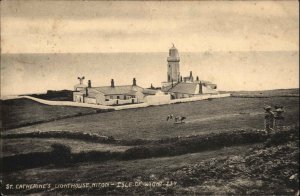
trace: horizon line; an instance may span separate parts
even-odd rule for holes
[[[113,53],[117,54],[124,53],[124,54],[129,53],[135,53],[139,54],[146,53],[168,53],[168,51],[147,51],[149,52],[143,51],[138,51],[126,52],[118,51],[114,51],[112,52],[36,52],[28,53],[30,52],[20,53],[0,53],[1,55],[18,54],[115,54]],[[179,50],[180,53],[203,53],[210,52],[208,53],[221,52],[233,53],[240,52],[298,52],[299,54],[299,49],[297,50],[214,50],[196,51],[181,51]]]

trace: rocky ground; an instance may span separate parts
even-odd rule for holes
[[[81,188],[77,189],[53,188],[43,191],[35,189],[23,191],[22,193],[39,193],[52,195],[55,194],[79,194],[88,195],[92,194],[129,195],[164,195],[168,194],[183,195],[191,194],[202,195],[266,195],[295,195],[299,189],[299,127],[297,126],[282,130],[272,135],[264,142],[251,145],[239,153],[229,154],[211,154],[209,158],[197,158],[192,162],[185,161],[180,164],[175,164],[178,160],[166,165],[166,157],[162,158],[143,159],[127,161],[99,162],[74,165],[69,168],[56,168],[50,166],[36,170],[26,170],[11,174],[7,177],[14,179],[18,176],[22,179],[26,178],[27,183],[35,183],[38,178],[40,183],[52,182],[59,182],[63,183],[104,182],[112,181],[117,182],[131,182],[136,183],[140,186],[129,186],[129,184],[123,187],[118,186]],[[184,159],[189,160],[193,159],[194,154],[186,154]],[[221,150],[226,152],[226,149],[231,147],[226,147]],[[12,192],[20,193],[19,189]],[[140,166],[145,164],[145,168]],[[160,164],[165,165],[160,167]],[[215,153],[218,151],[211,151]]]
[[[295,195],[299,189],[299,134],[298,127],[292,130],[280,132],[272,136],[267,142],[250,149],[243,155],[237,155],[219,158],[213,158],[194,164],[188,164],[169,173],[165,173],[158,176],[150,176],[147,180],[160,181],[165,182],[172,181],[176,182],[176,186],[164,187],[156,187],[152,188],[146,187],[140,187],[128,189],[123,189],[122,194],[126,193],[129,194],[133,193],[138,194],[174,194],[178,195],[193,194],[210,194],[208,195],[233,194],[243,195],[247,194],[256,195]],[[114,194],[122,193],[115,189],[116,190],[105,190],[106,193]]]
[[[241,195],[245,194],[262,195],[267,195],[274,194],[278,195],[295,194],[299,188],[299,134],[298,130],[296,129],[292,132],[291,132],[286,135],[278,133],[269,139],[266,143],[248,151],[244,156],[230,156],[226,158],[217,159],[213,159],[193,165],[188,165],[173,173],[174,178],[177,179],[180,188],[174,192],[180,194],[195,193],[204,194],[202,193],[219,194],[237,194]]]

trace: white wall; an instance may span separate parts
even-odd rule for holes
[[[123,100],[118,100],[118,103],[119,105],[124,104],[131,104],[132,102],[132,100],[133,99],[134,101],[134,103],[137,103],[138,101],[136,97],[131,99]]]
[[[115,106],[98,105],[94,104],[83,103],[79,103],[68,101],[53,101],[45,100],[28,96],[20,96],[20,98],[27,98],[38,102],[43,104],[52,105],[61,105],[68,106],[87,107],[91,108],[108,109],[113,109],[118,110],[134,108],[145,107],[149,106],[149,104],[147,103],[134,104]],[[210,98],[215,98],[230,97],[230,94],[228,93],[224,94],[220,94],[212,95],[211,94],[195,96],[195,97],[181,99],[169,100],[169,103],[185,102],[202,100]],[[114,102],[117,100],[111,100]]]
[[[92,108],[107,109],[113,109],[115,108],[110,106],[98,105],[85,103],[81,103],[69,101],[53,101],[45,100],[28,96],[20,96],[20,98],[27,98],[38,102],[44,104],[48,105],[52,105],[69,106],[86,107]]]
[[[145,97],[145,100],[148,105],[154,105],[169,104],[171,99],[170,95],[168,94],[166,95],[150,95]]]
[[[84,103],[95,104],[96,104],[96,99],[94,98],[85,97],[84,99]]]
[[[117,99],[110,99],[109,101],[105,101],[100,104],[108,106],[112,105],[116,105],[118,102],[118,105],[126,104],[130,104],[132,103],[132,99],[134,100],[134,103],[138,103],[138,102],[137,98],[134,98],[130,99],[125,100]]]
[[[73,92],[73,101],[76,102],[83,103],[83,93],[79,92]]]
[[[169,102],[171,103],[186,102],[194,101],[203,100],[211,98],[219,98],[228,97],[232,96],[228,93],[224,94],[200,94],[193,97],[180,99],[174,99]]]

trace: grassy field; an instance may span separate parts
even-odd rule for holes
[[[168,105],[159,106],[102,113],[65,119],[6,131],[5,133],[30,132],[35,130],[44,131],[58,130],[71,131],[80,131],[96,133],[101,135],[112,136],[118,139],[157,139],[180,136],[195,135],[217,131],[244,128],[252,128],[263,129],[264,113],[263,107],[267,104],[272,106],[279,105],[284,106],[286,120],[285,121],[286,125],[298,123],[299,113],[299,97],[282,97],[260,98],[235,98],[229,97],[218,99],[201,101]],[[173,121],[166,122],[166,118],[168,114],[181,115],[187,117],[185,124],[173,124]]]
[[[276,90],[258,91],[229,91],[225,93],[231,93],[232,96],[242,96],[259,97],[267,97],[290,96],[299,96],[299,89],[276,89]]]
[[[68,117],[80,114],[96,113],[96,109],[86,108],[73,107],[63,106],[52,106],[41,104],[37,102],[28,99],[22,98],[21,99],[1,100],[1,115],[4,129],[16,127],[24,126],[28,125],[32,123],[36,123],[40,122],[41,123],[45,121],[54,120],[58,118]]]
[[[299,132],[296,128],[292,135],[280,135],[275,139],[245,144],[238,144],[218,149],[208,149],[196,151],[187,151],[183,154],[164,155],[160,157],[128,160],[118,159],[101,160],[102,158],[84,162],[75,162],[70,165],[59,167],[49,164],[45,166],[36,166],[32,169],[27,168],[1,174],[4,183],[23,183],[49,183],[53,185],[61,183],[82,183],[154,181],[175,181],[178,185],[169,187],[157,188],[145,187],[115,188],[63,189],[57,188],[47,189],[45,194],[117,194],[128,195],[175,194],[180,195],[205,193],[214,195],[227,194],[237,194],[241,195],[250,194],[272,194],[291,195],[298,189],[296,185],[298,177],[291,178],[295,173],[299,173]],[[243,98],[233,97],[135,109],[116,111],[105,113],[96,113],[93,109],[42,105],[29,100],[21,99],[2,103],[7,113],[3,117],[4,125],[8,127],[15,124],[28,126],[2,131],[2,135],[40,131],[45,132],[61,130],[63,131],[93,133],[113,137],[120,140],[149,139],[156,140],[181,136],[198,135],[203,138],[201,145],[208,141],[208,134],[215,133],[216,138],[224,133],[237,132],[238,129],[255,129],[263,129],[264,115],[263,106],[268,105],[274,106],[279,105],[284,106],[285,125],[299,125],[299,97],[281,97],[284,91],[275,92],[271,92],[272,96],[265,98]],[[72,153],[99,151],[108,151],[122,153],[126,150],[136,146],[126,146],[71,139],[59,138],[25,138],[2,139],[3,147],[2,151],[4,156],[8,156],[39,152],[50,152],[52,143],[60,143],[71,147]],[[150,150],[155,148],[165,152],[164,146],[170,151],[191,145],[191,140],[180,139],[179,143],[175,140],[172,144],[162,143],[155,143],[147,146]],[[168,114],[187,116],[186,123],[182,124],[173,124],[173,121],[165,121]],[[14,190],[8,193],[20,194],[45,192],[38,189],[26,189],[22,190]],[[43,123],[42,121],[57,118],[57,116],[75,115],[79,113],[92,114],[57,120]],[[40,122],[41,123],[29,126],[27,122]],[[237,135],[235,140],[241,141],[241,136]],[[192,146],[200,144],[196,139]],[[143,150],[143,144],[139,144],[139,148]],[[222,141],[231,141],[222,138],[218,138]]]

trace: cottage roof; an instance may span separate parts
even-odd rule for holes
[[[195,94],[196,89],[197,85],[197,83],[188,83],[180,82],[182,83],[178,83],[168,90],[168,92],[173,92],[188,94]]]
[[[135,95],[135,94],[137,90],[138,89],[142,90],[143,88],[138,86],[128,85],[125,85],[121,86],[117,86],[113,87],[109,86],[96,87],[92,87],[92,89],[96,90],[103,93],[103,94],[108,95],[118,95],[122,94],[127,95]]]
[[[96,98],[96,94],[88,94],[87,97],[90,98]]]
[[[151,95],[155,95],[157,92],[157,90],[149,89],[143,89],[142,93],[145,94]]]
[[[216,84],[210,83],[212,82],[206,81],[200,80],[200,81],[190,82],[192,83],[183,82],[177,83],[172,86],[172,85],[167,86],[163,88],[162,89],[163,92],[183,93],[186,94],[195,94],[197,86],[201,81],[201,83],[203,86],[208,87],[212,89],[215,89],[217,87]]]
[[[164,92],[168,92],[172,87],[172,85],[169,85],[167,86],[162,87],[161,91],[162,90]]]

